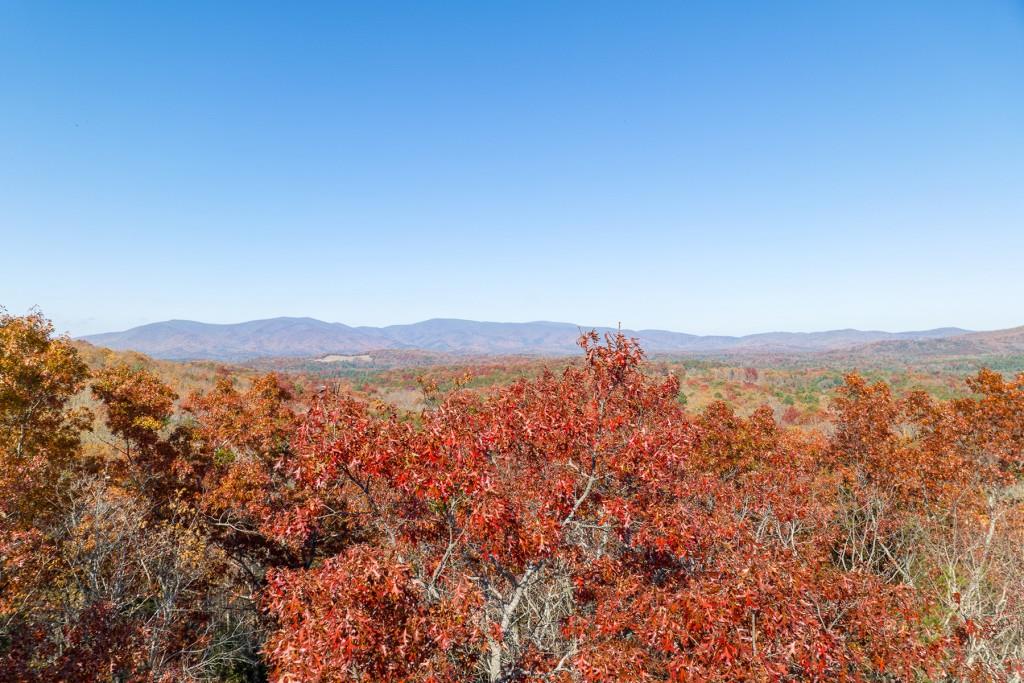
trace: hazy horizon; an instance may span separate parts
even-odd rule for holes
[[[255,321],[282,318],[309,318],[328,323],[339,323],[353,328],[366,327],[376,328],[397,325],[411,325],[432,320],[452,320],[506,324],[547,323],[562,323],[578,325],[584,328],[613,328],[621,325],[622,329],[677,332],[705,336],[745,336],[778,332],[793,333],[812,333],[845,330],[896,332],[923,331],[948,328],[959,328],[969,332],[983,332],[1014,328],[1024,326],[1024,316],[1018,322],[996,327],[969,327],[955,321],[918,327],[897,324],[890,327],[845,325],[841,324],[829,327],[784,328],[779,326],[753,329],[741,328],[736,332],[714,330],[702,331],[689,328],[655,324],[642,326],[615,320],[608,322],[586,320],[581,322],[571,318],[554,320],[546,318],[500,319],[470,318],[438,315],[414,319],[398,320],[376,324],[337,319],[323,318],[312,315],[286,313],[248,318],[201,319],[192,317],[145,318],[136,323],[103,327],[100,318],[68,319],[53,315],[44,307],[34,304],[18,310],[7,305],[7,312],[16,315],[21,315],[33,309],[38,309],[52,321],[58,333],[78,338],[100,334],[126,331],[138,327],[172,321],[183,321],[217,325],[234,325]]]
[[[222,326],[240,325],[245,323],[284,319],[309,319],[329,324],[341,324],[357,329],[362,328],[379,329],[384,327],[413,325],[438,320],[461,322],[517,325],[536,324],[562,324],[577,325],[584,329],[611,328],[620,327],[619,323],[578,322],[570,320],[482,320],[436,317],[412,321],[402,321],[380,325],[358,325],[339,320],[323,320],[313,316],[287,315],[222,322],[177,318],[151,322],[122,329],[115,329],[71,335],[76,338],[90,337],[107,333],[117,333],[140,327],[170,322],[183,322]],[[683,329],[673,329],[665,327],[648,327],[642,328],[621,324],[622,329],[634,331],[660,331],[708,336],[734,336],[738,337],[762,334],[784,333],[807,334],[848,330],[895,333],[926,331],[940,329],[961,329],[966,333],[992,331],[971,329],[956,325],[942,325],[931,328],[882,330],[874,328],[858,328],[844,327],[824,329],[797,330],[781,329],[769,329],[737,335],[714,333],[696,333]]]

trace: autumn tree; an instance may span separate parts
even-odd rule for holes
[[[620,334],[602,345],[590,334],[583,339],[586,365],[516,384],[485,399],[458,391],[420,417],[419,426],[344,397],[324,396],[315,402],[297,433],[290,475],[309,496],[302,506],[278,516],[281,538],[303,545],[341,517],[354,529],[344,550],[319,556],[308,568],[274,570],[266,602],[280,625],[267,645],[276,680],[675,680],[828,679],[937,674],[943,654],[932,645],[911,590],[836,565],[832,559],[831,508],[813,500],[826,487],[810,459],[793,453],[798,443],[780,440],[769,411],[743,421],[715,408],[700,425],[690,421],[677,405],[678,381],[646,378],[639,348]]]
[[[273,513],[295,504],[291,499],[293,492],[281,468],[290,461],[292,437],[297,417],[292,409],[293,395],[280,376],[269,374],[254,379],[243,392],[229,376],[220,376],[213,390],[205,394],[197,392],[190,396],[184,406],[193,420],[191,457],[185,469],[194,489],[196,506],[205,516],[214,536],[239,562],[246,573],[260,574],[259,566],[301,563],[300,559],[274,538],[269,526]]]
[[[54,338],[52,325],[37,311],[23,317],[10,316],[0,310],[0,460],[0,515],[7,530],[32,528],[40,516],[51,512],[59,477],[68,468],[80,446],[80,434],[92,421],[86,410],[72,408],[70,401],[83,386],[89,371],[66,338]]]
[[[55,576],[55,542],[45,531],[61,517],[60,491],[80,446],[80,433],[91,422],[86,411],[73,409],[71,402],[88,377],[88,370],[67,339],[54,337],[52,325],[37,311],[19,318],[0,311],[0,670],[6,670],[10,677],[22,676],[38,654],[37,640],[45,627],[46,611],[41,614],[36,610],[52,596],[46,589]]]
[[[51,325],[36,312],[25,317],[0,317],[0,600],[0,679],[7,681],[209,681],[236,672],[238,622],[229,608],[233,586],[223,580],[226,562],[183,503],[177,464],[189,451],[179,429],[168,430],[174,394],[150,373],[122,366],[109,368],[96,376],[92,392],[99,400],[107,431],[116,436],[115,447],[97,459],[82,457],[79,434],[91,424],[89,413],[71,407],[80,399],[89,372],[71,343],[54,335]]]
[[[1024,505],[1019,490],[1024,453],[1024,375],[1011,382],[985,369],[967,383],[976,395],[943,403],[918,391],[898,398],[882,383],[870,384],[856,374],[848,376],[833,405],[835,429],[829,453],[839,479],[836,526],[839,531],[836,555],[841,566],[876,573],[890,583],[913,587],[930,601],[929,610],[938,614],[946,635],[961,641],[963,674],[987,677],[1020,676],[1024,654],[1024,582],[1020,550],[1024,545]]]

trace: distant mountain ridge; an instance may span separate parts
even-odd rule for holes
[[[968,333],[946,337],[909,339],[894,339],[878,341],[856,347],[850,355],[877,359],[909,357],[920,358],[945,358],[972,356],[997,356],[1024,355],[1024,326],[1000,330]]]
[[[562,355],[577,352],[576,340],[582,330],[597,329],[601,334],[615,329],[554,322],[501,323],[450,319],[431,319],[419,323],[381,327],[356,327],[309,318],[282,317],[231,324],[214,324],[183,320],[157,322],[123,331],[83,336],[82,341],[118,350],[135,350],[157,358],[180,360],[207,359],[234,361],[265,357],[315,357],[331,354],[347,354],[389,349],[417,349],[464,355]],[[773,332],[741,336],[706,336],[659,330],[623,330],[628,336],[637,337],[647,352],[703,355],[749,353],[800,353],[838,351],[875,343],[925,342],[960,337],[970,331],[952,327],[930,330],[895,333],[849,329],[807,333]]]

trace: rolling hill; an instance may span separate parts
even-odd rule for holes
[[[81,337],[94,345],[120,350],[133,350],[163,359],[196,359],[241,360],[265,357],[314,357],[329,354],[351,354],[380,350],[413,349],[465,355],[560,355],[576,353],[576,339],[587,326],[554,322],[501,323],[450,319],[434,319],[412,324],[381,327],[355,327],[308,318],[285,317],[231,324],[214,324],[177,320],[154,323],[123,331]],[[630,336],[637,337],[649,353],[700,355],[776,353],[809,353],[839,351],[876,343],[927,344],[963,336],[968,332],[957,327],[898,333],[847,329],[809,333],[774,332],[744,336],[704,336],[660,330],[623,330]],[[609,332],[614,328],[597,327],[598,332]]]
[[[1009,329],[983,332],[975,332],[935,338],[897,339],[882,340],[856,347],[852,351],[853,356],[867,358],[914,358],[925,359],[967,357],[1005,356],[1024,354],[1024,326]]]

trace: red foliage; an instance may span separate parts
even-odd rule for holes
[[[781,437],[767,408],[745,421],[715,404],[694,424],[677,406],[677,380],[651,381],[640,372],[641,351],[621,335],[600,346],[590,334],[583,339],[587,365],[512,386],[485,399],[457,391],[422,417],[419,427],[339,396],[317,400],[298,432],[290,473],[309,497],[302,506],[281,514],[277,531],[293,543],[306,544],[339,514],[359,524],[351,545],[317,566],[275,574],[267,605],[279,623],[269,654],[277,680],[389,676],[399,680],[645,680],[857,679],[936,670],[944,653],[928,638],[914,592],[864,571],[844,571],[832,561],[834,509],[824,494],[831,481],[813,460],[828,449]]]
[[[646,375],[642,350],[621,335],[581,338],[586,362],[483,393],[467,390],[465,381],[423,378],[430,408],[415,416],[326,389],[299,407],[286,380],[268,374],[241,388],[224,376],[210,393],[191,395],[175,413],[175,393],[148,371],[115,365],[98,373],[92,385],[117,448],[94,461],[81,457],[78,438],[88,422],[70,403],[86,381],[86,368],[40,317],[0,318],[0,660],[2,680],[132,681],[270,677],[278,681],[551,681],[998,680],[1020,671],[1024,641],[1024,577],[1019,561],[1024,525],[1019,485],[1024,462],[1024,376],[1011,380],[985,370],[968,382],[975,396],[941,403],[919,393],[895,397],[888,387],[851,374],[834,399],[828,432],[786,430],[765,406],[745,418],[721,401],[692,416],[680,406],[678,379]]]

